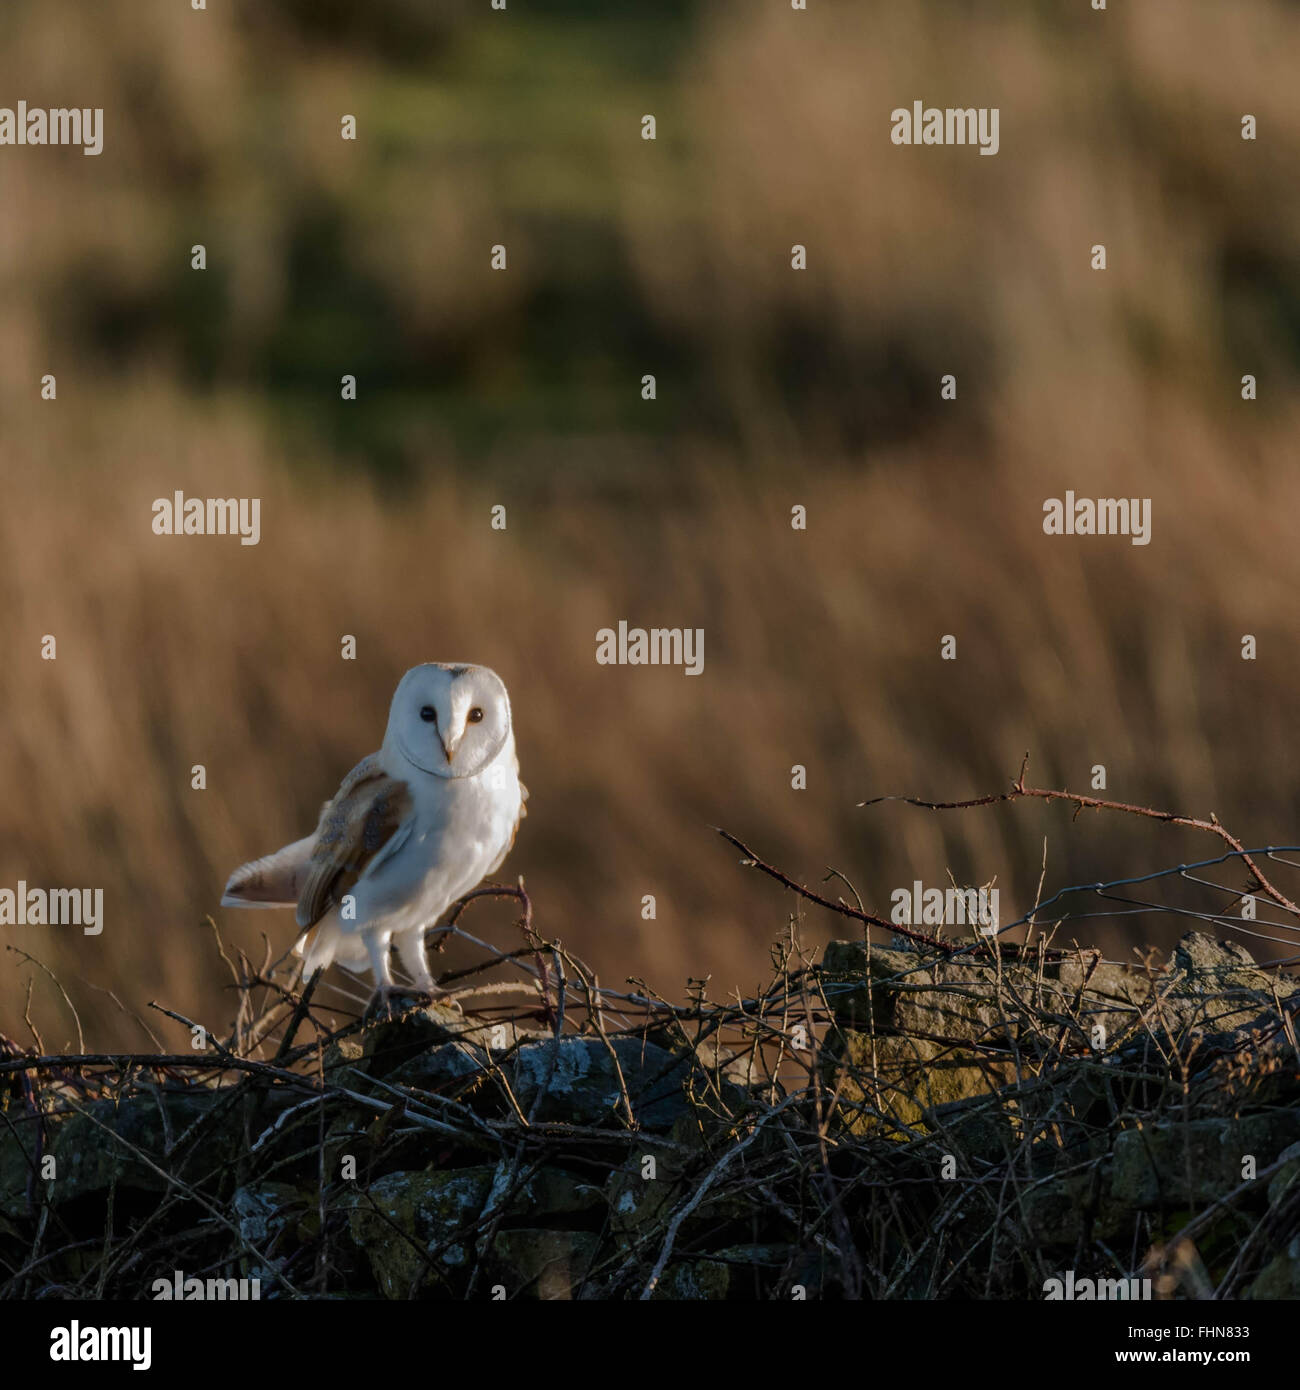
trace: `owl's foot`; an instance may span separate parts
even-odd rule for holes
[[[442,992],[430,981],[430,988],[424,989],[395,985],[378,987],[372,996],[363,1016],[363,1021],[376,1021],[391,1022],[411,1009],[433,1002]]]
[[[432,976],[427,972],[414,976],[411,986],[404,992],[427,1001],[431,1001],[441,994],[442,992]]]
[[[403,1001],[405,992],[392,985],[385,986],[381,985],[374,992],[363,1015],[363,1021],[374,1021],[391,1022],[403,1012],[405,1006]]]

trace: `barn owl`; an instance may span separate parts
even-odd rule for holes
[[[430,663],[407,670],[393,696],[383,747],[354,766],[325,807],[313,834],[235,870],[224,889],[223,907],[296,907],[300,936],[294,950],[304,957],[303,979],[336,961],[353,972],[372,971],[379,1003],[386,1005],[394,987],[388,956],[392,943],[420,992],[436,992],[424,950],[424,933],[451,904],[499,867],[513,844],[528,793],[520,781],[508,695],[501,679],[485,666]]]

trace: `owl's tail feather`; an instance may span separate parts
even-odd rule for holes
[[[369,969],[369,957],[364,943],[358,933],[346,931],[336,918],[326,917],[314,929],[310,936],[305,934],[294,944],[294,952],[304,958],[303,979],[308,980],[316,969],[327,967],[336,962],[354,973]]]
[[[228,907],[293,908],[299,901],[315,841],[314,834],[262,858],[248,863],[234,871],[225,888],[221,904]],[[304,958],[303,978],[308,980],[317,968],[326,968],[335,962],[354,972],[368,970],[369,959],[364,942],[355,931],[347,931],[334,915],[328,914],[310,932],[300,935],[293,947],[296,954]]]
[[[260,859],[244,864],[234,871],[227,882],[221,902],[221,906],[266,908],[294,906],[298,900],[315,840],[314,835],[300,840]]]

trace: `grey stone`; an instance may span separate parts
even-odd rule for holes
[[[901,1034],[876,1035],[852,1029],[832,1030],[819,1056],[824,1086],[839,1095],[838,1122],[853,1133],[865,1134],[878,1130],[892,1138],[906,1138],[910,1127],[923,1124],[926,1112],[947,1103],[987,1095],[1015,1078],[1012,1064],[992,1061],[978,1053],[925,1038],[916,1038]]]
[[[424,1289],[446,1285],[448,1279],[471,1265],[475,1223],[491,1192],[494,1169],[481,1167],[429,1173],[395,1172],[373,1182],[367,1191],[349,1192],[343,1204],[348,1211],[351,1240],[365,1252],[381,1294],[390,1299],[403,1300]],[[446,1243],[453,1232],[468,1224],[466,1233],[434,1257],[429,1253]]]
[[[1152,1025],[1166,1029],[1178,1042],[1190,1035],[1199,1036],[1204,1044],[1219,1047],[1236,1045],[1238,1034],[1276,1022],[1277,1012],[1274,996],[1284,1001],[1292,997],[1300,986],[1284,975],[1259,969],[1245,947],[1234,941],[1219,941],[1205,933],[1189,932],[1178,942],[1172,953],[1168,978],[1160,987],[1161,1004]]]
[[[972,1158],[979,1158],[991,1162],[1002,1162],[1015,1151],[1016,1133],[1011,1116],[996,1099],[975,1098],[952,1101],[927,1108],[922,1113],[922,1121],[929,1130],[938,1136],[940,1144],[950,1144],[954,1150]]]
[[[599,1039],[568,1037],[559,1040],[528,1044],[520,1048],[514,1060],[511,1086],[525,1115],[531,1115],[536,1101],[536,1120],[561,1121],[577,1125],[618,1124],[621,1111],[621,1086],[609,1047]],[[687,1109],[683,1085],[689,1073],[689,1062],[656,1046],[630,1037],[612,1040],[636,1119],[643,1128],[666,1129]]]
[[[37,1154],[37,1122],[35,1117],[19,1112],[0,1118],[0,1214],[20,1220],[30,1214],[27,1192]],[[33,1190],[34,1201],[39,1208],[44,1198],[45,1184],[37,1173]]]
[[[470,1028],[459,1006],[436,1002],[407,1009],[391,1019],[381,1019],[369,1024],[362,1037],[366,1071],[372,1076],[384,1077],[406,1062],[418,1055],[457,1039]]]
[[[732,1283],[732,1267],[725,1263],[702,1259],[689,1261],[675,1261],[666,1267],[651,1296],[654,1301],[719,1301],[727,1299]]]
[[[508,1199],[512,1167],[504,1162],[442,1171],[392,1173],[373,1182],[367,1191],[349,1192],[346,1201],[351,1239],[366,1253],[378,1286],[387,1298],[404,1299],[414,1290],[442,1287],[467,1272],[473,1260],[475,1243],[504,1202],[500,1217],[505,1230],[518,1221],[557,1223],[581,1217],[603,1225],[605,1196],[601,1188],[558,1169],[544,1169],[530,1176]],[[541,1275],[541,1265],[524,1263],[516,1269],[515,1290]],[[467,1227],[462,1236],[427,1263],[424,1255],[444,1244],[460,1227]]]
[[[1290,1241],[1285,1249],[1270,1262],[1244,1292],[1243,1297],[1252,1300],[1300,1300],[1300,1235]]]
[[[197,1182],[236,1158],[243,1148],[242,1115],[225,1094],[216,1091],[179,1094],[147,1089],[117,1102],[96,1101],[62,1123],[53,1147],[58,1173],[51,1187],[51,1199],[57,1204],[88,1195],[100,1195],[113,1185],[120,1190],[162,1193],[174,1186],[169,1177],[188,1185]],[[175,1143],[196,1122],[225,1100],[224,1110],[198,1142],[188,1144],[183,1157],[169,1151],[169,1143]]]
[[[1269,1207],[1278,1207],[1287,1196],[1293,1196],[1300,1192],[1300,1142],[1290,1145],[1279,1154],[1277,1160],[1284,1164],[1274,1175],[1270,1181],[1268,1189]]]
[[[490,1277],[504,1288],[506,1299],[533,1298],[546,1301],[569,1300],[578,1297],[595,1261],[599,1247],[598,1237],[590,1232],[549,1229],[516,1228],[497,1231],[488,1262]]]
[[[231,1201],[241,1238],[271,1261],[269,1265],[250,1262],[248,1278],[259,1278],[264,1296],[276,1288],[277,1273],[283,1266],[287,1252],[279,1248],[286,1231],[297,1225],[305,1210],[305,1196],[300,1190],[288,1184],[277,1182],[265,1182],[236,1189]]]
[[[1109,1193],[1111,1200],[1127,1207],[1144,1209],[1216,1200],[1241,1185],[1243,1157],[1253,1155],[1258,1170],[1272,1164],[1288,1146],[1300,1139],[1300,1111],[1277,1111],[1232,1118],[1209,1118],[1184,1122],[1161,1122],[1123,1131],[1115,1140]]]
[[[388,1084],[455,1098],[485,1081],[488,1064],[486,1054],[474,1044],[466,1041],[456,1041],[442,1044],[412,1057],[391,1071],[383,1078]]]

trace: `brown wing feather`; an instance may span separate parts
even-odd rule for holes
[[[323,806],[314,846],[297,905],[297,924],[305,930],[316,923],[336,903],[353,888],[369,864],[397,830],[412,809],[410,790],[405,782],[385,775],[375,754],[360,762],[345,778],[334,798]]]

